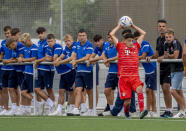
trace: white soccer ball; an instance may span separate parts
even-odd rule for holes
[[[128,16],[124,16],[120,18],[120,23],[123,27],[127,27],[131,26],[132,22],[133,23],[131,18]]]

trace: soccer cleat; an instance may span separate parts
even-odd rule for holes
[[[116,116],[123,117],[125,116],[125,113],[123,111],[121,112]]]
[[[125,113],[125,118],[127,119],[131,119],[131,117],[129,113]]]
[[[150,117],[148,118],[152,117],[152,112],[147,112],[149,113],[145,116],[148,117]]]
[[[179,113],[172,117],[175,118],[184,118],[185,117],[184,113],[178,112]]]
[[[11,109],[11,110],[4,114],[4,115],[11,116],[16,115],[17,111],[16,109]]]
[[[109,111],[110,111],[110,107],[108,103],[104,110],[104,112]]]
[[[48,114],[48,116],[62,116],[62,112],[60,112],[56,110],[57,111],[55,111],[52,113]]]
[[[173,117],[173,113],[169,111],[168,110],[167,117],[169,118]]]
[[[17,116],[23,116],[28,114],[26,112],[22,110],[23,111],[19,110],[14,114]]]
[[[5,109],[0,113],[0,116],[2,116],[8,113],[10,111]]]
[[[40,115],[39,116],[44,114],[44,109],[45,103],[39,103],[36,107],[36,115]]]
[[[88,110],[88,111],[82,114],[81,116],[94,116],[94,115],[92,110]]]
[[[73,115],[72,112],[73,110],[70,111],[70,110],[65,114],[68,116],[72,116]]]
[[[173,117],[173,113],[169,111],[165,111],[161,116],[160,114],[160,117],[169,118]]]
[[[146,110],[144,110],[140,113],[139,118],[142,119],[148,114],[148,111]]]
[[[79,109],[75,108],[72,110],[72,116],[80,116],[80,112]]]
[[[85,107],[81,109],[81,113],[83,113],[87,112],[87,108]]]
[[[166,117],[168,115],[166,115],[168,111],[165,111],[164,113],[159,116],[162,117]]]
[[[0,108],[0,114],[3,110],[3,108]]]
[[[55,109],[55,105],[54,105],[50,107],[49,106],[49,110],[48,114],[50,114],[54,113]]]
[[[155,118],[159,117],[158,116],[157,112],[151,112],[151,117]]]
[[[104,117],[105,116],[112,116],[111,112],[110,111],[106,111],[102,113]]]

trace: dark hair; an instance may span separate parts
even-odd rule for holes
[[[167,21],[164,19],[160,19],[156,22],[160,23],[164,23],[167,24]]]
[[[38,34],[43,34],[41,33],[46,32],[46,29],[44,27],[38,27],[36,30],[37,35]]]
[[[132,33],[131,29],[126,29],[122,31],[122,36],[127,33],[131,33],[132,35]]]
[[[127,33],[124,37],[124,39],[133,38],[134,40],[134,35],[131,33]]]
[[[18,33],[20,32],[19,28],[13,28],[11,31],[11,35],[14,36]]]
[[[6,26],[3,28],[4,32],[5,32],[9,30],[11,30],[11,26]]]
[[[83,28],[79,30],[78,33],[86,33],[85,28],[84,30]]]
[[[136,32],[135,30],[134,35],[135,38],[140,36],[140,34],[137,30]]]
[[[12,37],[11,37],[7,39],[6,43],[6,47],[8,47],[14,42],[16,42],[16,40]]]
[[[98,34],[94,36],[93,40],[96,42],[101,41],[99,40],[103,39],[101,35]]]
[[[110,35],[111,31],[110,29],[107,34],[108,35]]]
[[[47,39],[55,39],[55,38],[54,34],[48,34],[47,37]]]

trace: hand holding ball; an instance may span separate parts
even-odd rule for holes
[[[128,16],[125,16],[121,17],[119,21],[121,25],[121,26],[125,27],[129,27],[133,24],[132,19]]]

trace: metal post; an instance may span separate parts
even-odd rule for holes
[[[60,34],[61,44],[62,46],[63,41],[62,43],[63,39],[63,0],[61,0],[60,3]]]
[[[164,18],[165,20],[165,0],[162,0],[162,16],[161,14],[163,20]]]
[[[157,78],[157,98],[156,96],[157,102],[156,101],[157,108],[157,113],[159,117],[160,115],[160,64],[161,63],[157,62],[156,63],[157,68],[156,66]]]
[[[96,65],[94,65],[93,68],[93,113],[95,117],[96,115]]]
[[[116,2],[116,13],[117,21],[119,19],[120,15],[120,9],[119,11],[120,1],[118,0],[114,1]]]
[[[34,67],[33,65],[33,91],[34,89],[36,85],[35,83],[37,75],[36,77],[37,74],[36,73],[37,68],[36,70]],[[33,93],[34,91],[34,115],[36,115],[36,94],[34,90]]]

